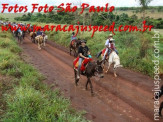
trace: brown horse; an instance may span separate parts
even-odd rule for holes
[[[72,49],[74,52],[74,57],[78,57],[77,56],[78,47],[80,46],[81,42],[79,39],[77,40],[72,40],[69,47],[70,49],[70,56],[71,54]]]
[[[94,62],[88,62],[88,63],[85,68],[85,71],[80,73],[82,74],[80,75],[83,75],[87,77],[87,80],[85,88],[87,90],[88,83],[90,84],[91,92],[92,97],[94,93],[93,92],[93,88],[92,83],[90,79],[91,77],[96,75],[97,76],[101,78],[103,78],[104,77],[103,72],[102,66],[102,62],[96,61],[92,61]],[[74,69],[75,81],[76,87],[78,85],[79,79],[77,79],[77,70],[74,65]]]
[[[41,46],[43,45],[43,36],[39,35],[40,36],[35,37],[35,39],[38,44],[38,49],[41,50]]]
[[[35,39],[36,35],[36,32],[30,32],[30,36],[33,43],[36,43]]]

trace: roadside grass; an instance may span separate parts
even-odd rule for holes
[[[3,103],[0,107],[0,121],[8,122],[12,121],[17,122],[23,121],[38,122],[42,121],[43,122],[55,121],[56,122],[65,122],[63,121],[72,122],[86,122],[87,120],[83,117],[84,111],[77,111],[72,108],[71,107],[70,100],[63,97],[62,98],[62,93],[61,93],[58,88],[53,91],[46,85],[41,81],[45,80],[45,78],[35,69],[31,66],[23,61],[21,58],[20,53],[21,55],[21,50],[16,43],[16,40],[15,40],[10,32],[0,32],[0,74],[11,79],[6,82],[4,81],[6,80],[0,81],[0,91],[2,97],[0,100],[1,103]]]

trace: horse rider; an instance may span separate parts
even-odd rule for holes
[[[40,30],[39,28],[36,34],[38,36],[42,36],[43,34],[44,33],[40,31]]]
[[[80,77],[80,70],[82,63],[83,60],[85,59],[89,59],[89,57],[88,57],[90,54],[89,49],[86,44],[86,42],[87,41],[83,40],[81,41],[81,45],[78,50],[79,57],[78,68],[77,75],[77,79],[81,78]]]
[[[114,41],[113,36],[111,33],[108,37],[108,38],[105,43],[106,49],[102,60],[104,61],[106,57],[107,52],[109,56],[109,54],[110,54],[113,49],[118,55],[118,52],[115,48],[115,42],[114,44],[115,40]]]
[[[70,44],[72,44],[72,40],[73,41],[77,39],[74,32],[73,32],[71,36],[71,40]]]
[[[18,33],[22,33],[22,29],[21,31],[20,26],[17,30]]]

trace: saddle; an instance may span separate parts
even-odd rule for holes
[[[106,49],[105,47],[102,51],[101,55],[104,56],[104,54]]]
[[[86,66],[89,62],[93,60],[94,59],[90,58],[88,59],[84,59],[82,62],[80,71],[84,72],[86,68]],[[77,57],[73,62],[73,64],[76,70],[78,69],[78,65],[79,57]]]
[[[106,61],[108,59],[110,54],[109,53],[109,49],[105,56]],[[104,54],[106,49],[105,47],[102,51],[101,55],[104,56]]]

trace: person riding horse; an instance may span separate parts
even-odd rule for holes
[[[71,40],[70,45],[72,45],[73,41],[76,41],[77,39],[74,32],[73,32],[71,36]]]
[[[71,39],[69,47],[70,51],[70,56],[72,51],[74,52],[74,57],[77,57],[78,46],[79,47],[81,43],[79,37],[77,40],[77,36],[76,38],[74,31],[71,36]]]
[[[39,29],[36,34],[38,36],[42,36],[43,33],[39,30],[41,29]]]
[[[77,79],[81,78],[80,77],[80,70],[82,62],[84,59],[89,59],[88,55],[90,55],[89,49],[86,45],[86,41],[84,40],[82,40],[81,43],[81,45],[78,50],[79,57],[78,70],[77,75]]]
[[[106,49],[102,60],[104,61],[106,58],[107,53],[109,57],[109,55],[113,49],[117,54],[118,56],[118,52],[115,48],[115,42],[114,44],[115,40],[113,39],[113,35],[111,33],[105,43]]]
[[[87,81],[85,85],[85,87],[86,91],[89,83],[90,87],[92,97],[94,95],[92,82],[91,81],[91,77],[96,76],[100,78],[103,78],[104,77],[102,65],[102,61],[96,60],[98,61],[93,61],[93,60],[90,54],[89,49],[86,45],[86,41],[84,40],[82,40],[81,43],[81,45],[78,50],[79,57],[76,58],[73,62],[73,67],[74,71],[75,81],[76,86],[77,86],[80,78],[80,74],[87,77]]]
[[[23,41],[22,43],[24,36],[23,31],[19,28],[21,27],[19,27],[16,32],[18,39],[18,40],[22,45]]]

